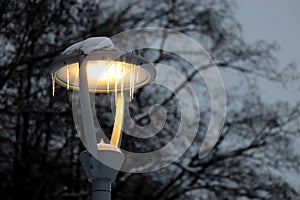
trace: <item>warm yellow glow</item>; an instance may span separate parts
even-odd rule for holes
[[[151,79],[150,75],[147,71],[140,67],[136,65],[119,61],[111,61],[111,62],[104,60],[97,60],[93,61],[87,61],[87,69],[88,87],[90,91],[95,92],[110,92],[115,91],[128,90],[132,91],[133,89],[143,85],[147,83]],[[79,89],[79,63],[74,63],[65,66],[59,69],[55,74],[55,78],[56,82],[65,87],[75,89]]]
[[[119,63],[114,63],[110,65],[106,65],[109,64],[105,61],[101,60],[99,61],[89,61],[87,67],[87,76],[89,80],[95,80],[97,81],[102,80],[102,81],[110,79],[121,79],[123,75],[124,77],[126,74],[126,69],[123,73],[122,68],[122,67],[125,68],[123,64],[124,63],[117,62]],[[128,74],[128,69],[127,72]]]
[[[124,104],[124,97],[122,93],[117,93],[116,101],[116,105],[115,120],[112,135],[110,143],[113,145],[118,147],[121,134],[122,126],[123,122]]]

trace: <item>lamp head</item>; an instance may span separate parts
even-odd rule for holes
[[[78,90],[79,88],[79,70],[81,59],[83,58],[86,65],[87,71],[88,87],[90,92],[95,92],[99,93],[104,92],[114,92],[124,90],[128,90],[141,87],[151,82],[155,77],[155,70],[152,64],[149,63],[141,57],[130,53],[121,54],[121,52],[115,49],[112,43],[108,38],[104,38],[106,42],[104,46],[98,45],[94,45],[93,49],[87,52],[84,44],[88,45],[90,42],[89,40],[96,42],[95,38],[91,38],[71,46],[67,49],[59,56],[55,58],[51,66],[51,72],[56,83],[62,86]],[[108,44],[113,46],[106,45]],[[101,37],[102,41],[103,37]]]

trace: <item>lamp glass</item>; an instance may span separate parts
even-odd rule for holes
[[[136,88],[140,87],[146,84],[150,81],[151,77],[150,73],[148,71],[137,65],[120,61],[94,60],[87,60],[87,73],[89,92],[112,92],[116,90],[121,90],[121,88],[124,90],[128,90],[133,87]],[[79,89],[79,62],[66,65],[60,68],[54,73],[55,81],[62,86],[67,87],[74,89]]]

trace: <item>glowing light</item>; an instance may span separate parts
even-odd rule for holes
[[[115,146],[119,146],[119,144],[121,133],[123,121],[124,105],[124,96],[121,94],[123,93],[117,93],[117,96],[115,100],[116,102],[115,120],[113,130],[111,139],[110,143]]]
[[[106,61],[99,60],[101,61],[89,61],[87,67],[87,75],[89,79],[90,80],[101,81],[111,79],[121,79],[125,74],[126,73],[122,73],[122,67],[120,63],[115,63],[116,67],[114,67],[111,65],[106,65]]]
[[[104,60],[94,60],[92,61],[87,61],[87,68],[88,86],[90,92],[117,92],[122,90],[129,90],[131,99],[132,99],[133,92],[134,88],[137,88],[147,83],[150,79],[151,75],[144,69],[133,64],[127,63],[120,61],[111,61],[111,62]],[[65,87],[75,89],[79,89],[79,63],[73,63],[62,67],[54,73],[54,77],[56,82],[61,85]]]

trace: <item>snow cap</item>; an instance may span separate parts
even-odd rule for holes
[[[64,54],[68,55],[72,53],[77,50],[77,51],[79,50],[83,52],[85,54],[90,54],[92,51],[97,50],[111,51],[115,51],[116,49],[112,41],[107,37],[92,37],[85,40],[74,44],[69,47],[65,50],[64,50],[62,54]]]

